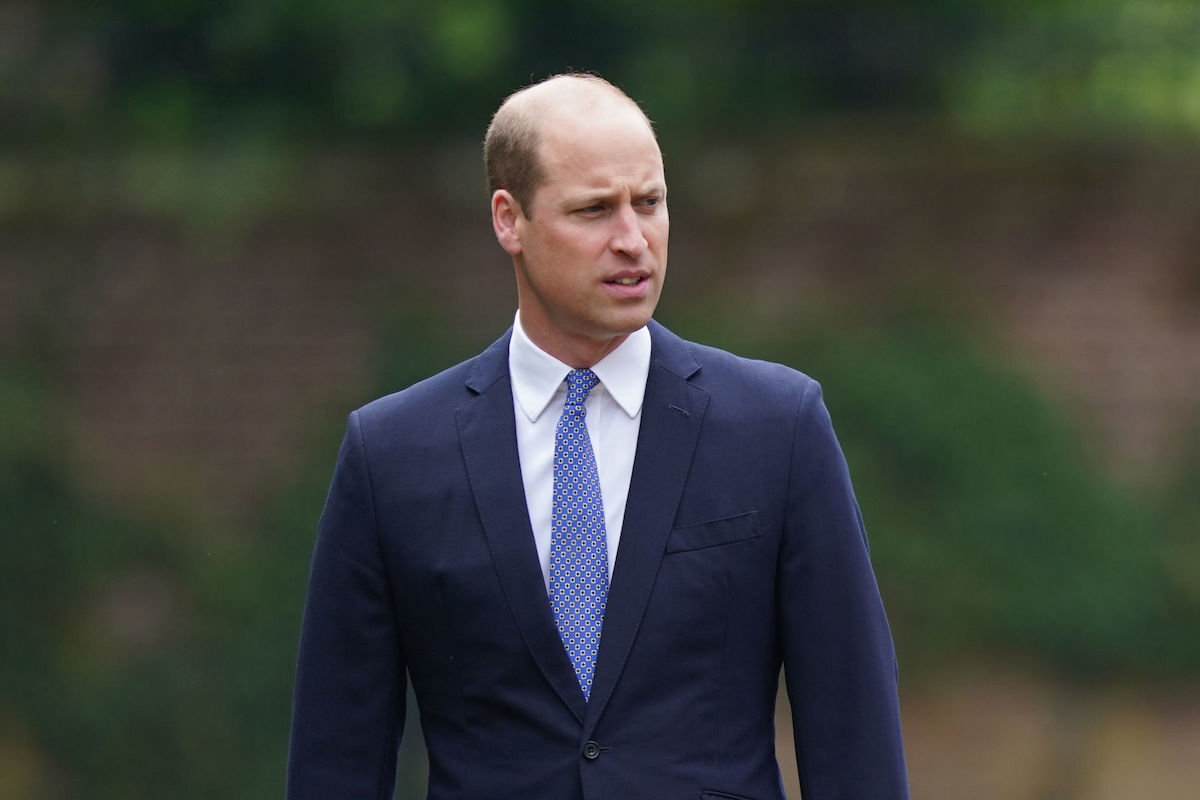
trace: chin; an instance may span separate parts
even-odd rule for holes
[[[652,316],[652,312],[624,318],[610,327],[617,335],[626,336],[643,327],[648,323]]]

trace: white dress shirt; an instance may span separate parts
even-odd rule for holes
[[[604,510],[610,579],[618,549],[637,442],[651,351],[650,332],[644,327],[629,335],[619,346],[591,368],[601,382],[590,391],[586,403],[586,424],[596,459]],[[527,506],[544,581],[549,587],[549,568],[555,436],[567,392],[565,378],[572,368],[537,347],[523,330],[517,312],[508,355],[513,394],[518,450]]]

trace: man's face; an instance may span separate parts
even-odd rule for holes
[[[653,135],[638,110],[624,103],[611,103],[574,115],[561,115],[545,121],[539,154],[544,178],[532,197],[529,208],[513,217],[516,245],[507,249],[514,254],[522,326],[539,347],[572,366],[590,366],[617,346],[630,333],[647,324],[656,306],[665,277],[669,224],[662,157]]]

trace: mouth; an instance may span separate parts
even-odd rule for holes
[[[605,283],[629,287],[636,286],[647,280],[647,276],[622,276],[605,281]]]

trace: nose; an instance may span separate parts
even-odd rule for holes
[[[648,243],[643,233],[640,220],[637,213],[631,205],[623,205],[613,217],[614,228],[611,241],[611,246],[614,251],[636,258],[646,250]]]

